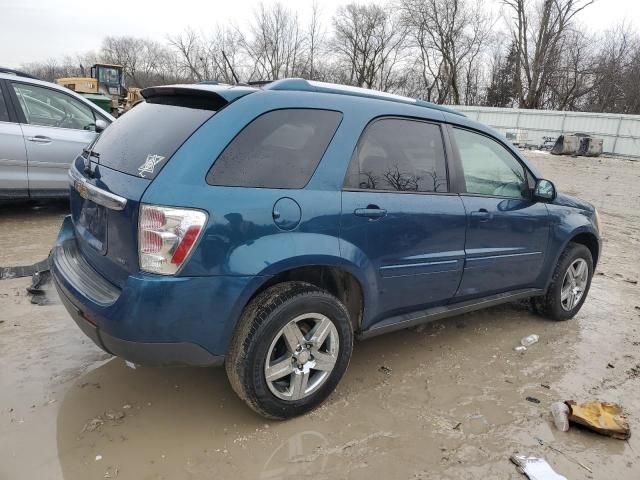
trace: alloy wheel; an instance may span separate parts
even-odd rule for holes
[[[333,370],[338,358],[339,348],[339,336],[336,327],[328,317],[319,313],[308,313],[296,317],[287,323],[276,335],[269,348],[264,367],[265,379],[270,391],[277,397],[284,400],[294,401],[302,399],[317,391],[326,381]]]

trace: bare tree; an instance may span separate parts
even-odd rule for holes
[[[491,23],[480,0],[474,5],[465,0],[401,0],[401,7],[403,22],[408,28],[412,39],[418,50],[426,98],[441,103],[448,101],[459,104],[465,94],[465,98],[472,94],[471,84],[478,75],[476,62],[483,51],[490,36]],[[467,84],[467,92],[462,92],[462,84]]]
[[[332,44],[336,57],[345,69],[345,82],[351,85],[386,90],[392,87],[392,75],[403,48],[403,42],[406,35],[404,29],[389,12],[377,5],[360,5],[352,3],[345,6],[340,7],[333,19],[334,33]]]
[[[276,3],[269,8],[262,4],[256,9],[248,34],[242,33],[238,28],[240,43],[252,64],[251,78],[261,80],[275,80],[281,78],[297,76],[303,69],[306,61],[305,48],[305,36],[299,25],[297,14],[292,12],[279,3]]]
[[[546,91],[548,78],[556,66],[563,39],[569,30],[577,14],[593,3],[595,0],[538,0],[533,4],[534,0],[502,0],[503,4],[507,6],[513,14],[511,31],[517,50],[515,88],[519,96],[519,106],[523,108],[541,108]]]

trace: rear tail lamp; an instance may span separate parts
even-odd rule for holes
[[[203,230],[207,220],[207,214],[201,210],[167,207],[143,204],[140,208],[140,215],[138,231],[138,246],[140,266],[141,270],[148,272],[169,275],[176,274],[187,259]]]

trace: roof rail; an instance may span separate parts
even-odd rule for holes
[[[271,82],[263,87],[264,90],[295,91],[301,91],[336,94],[369,98],[384,100],[414,105],[422,107],[434,109],[461,116],[465,116],[463,113],[444,106],[425,101],[403,96],[380,91],[345,85],[306,80],[301,78],[289,78]]]
[[[40,80],[40,79],[34,76],[24,72],[18,70],[6,68],[4,67],[0,67],[0,73],[11,74],[18,76],[29,78],[33,79]]]

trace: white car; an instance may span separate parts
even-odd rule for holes
[[[63,197],[68,195],[68,171],[70,164],[95,137],[99,133],[115,120],[112,116],[81,96],[66,88],[49,82],[38,80],[20,72],[0,68],[0,200],[47,198]]]

